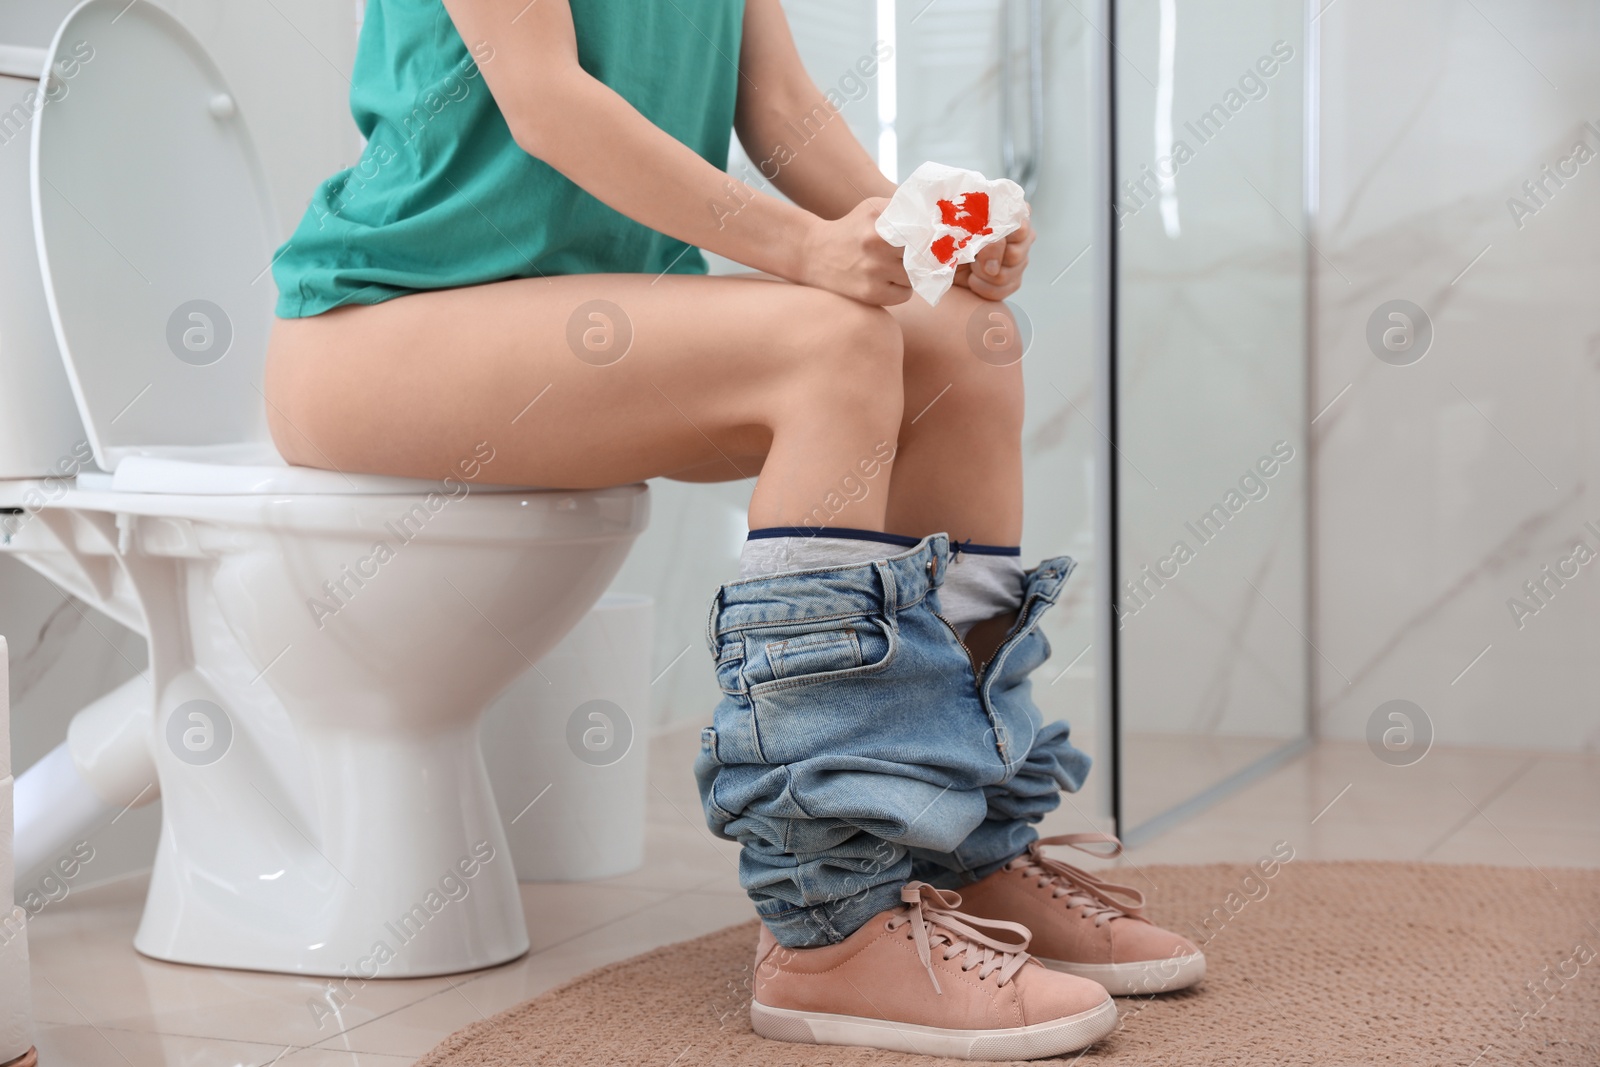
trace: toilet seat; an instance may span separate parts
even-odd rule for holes
[[[453,484],[437,480],[354,473],[284,465],[256,465],[204,463],[145,456],[130,456],[121,461],[113,474],[81,474],[77,481],[79,489],[125,493],[213,496],[246,495],[395,495],[424,496],[431,492],[461,491],[457,485],[467,486],[472,493],[542,491],[524,487],[483,484],[458,477]]]
[[[124,457],[143,455],[228,463],[247,450],[272,455],[261,388],[273,300],[270,266],[277,234],[263,169],[231,91],[211,58],[185,27],[155,4],[88,0],[66,17],[50,47],[50,80],[59,89],[32,122],[31,193],[36,245],[54,331],[98,466],[112,472]]]

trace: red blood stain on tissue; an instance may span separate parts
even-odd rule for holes
[[[968,243],[973,237],[992,233],[989,223],[989,194],[982,192],[961,193],[959,204],[950,200],[937,200],[942,224],[965,231],[966,235],[958,240],[954,235],[946,234],[936,239],[929,248],[931,252],[940,263],[949,263],[956,253]]]
[[[960,205],[948,200],[937,201],[943,223],[966,230],[970,234],[975,235],[988,233],[989,207],[989,195],[983,192],[962,193]]]

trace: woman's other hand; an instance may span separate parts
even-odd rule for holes
[[[1028,263],[1029,250],[1037,235],[1030,223],[1025,221],[1021,227],[1007,236],[1004,241],[991,244],[980,251],[973,262],[959,267],[954,280],[956,284],[965,286],[976,295],[989,300],[998,301],[1011,296],[1020,287],[1024,271]]]
[[[874,223],[889,202],[887,198],[869,198],[862,201],[845,216],[834,220],[816,219],[802,243],[798,276],[792,279],[802,284],[840,294],[865,303],[881,306],[901,304],[913,294],[904,266],[902,249],[891,245],[878,234]]]

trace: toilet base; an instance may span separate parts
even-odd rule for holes
[[[529,943],[514,867],[478,746],[475,721],[450,730],[385,736],[354,730],[302,731],[310,783],[286,783],[240,739],[216,767],[193,767],[159,752],[164,822],[146,905],[133,946],[142,954],[172,963],[329,977],[349,995],[368,979],[439,976],[493,967],[524,955]],[[226,780],[214,772],[227,764]]]

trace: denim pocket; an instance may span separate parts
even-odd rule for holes
[[[899,641],[890,625],[877,617],[866,616],[831,621],[828,630],[818,630],[817,623],[774,627],[744,633],[745,653],[742,675],[751,696],[775,690],[839,680],[882,670],[892,661]]]
[[[771,643],[765,647],[773,678],[788,678],[824,672],[850,669],[862,665],[862,653],[859,641],[854,630],[847,628],[803,635]]]

